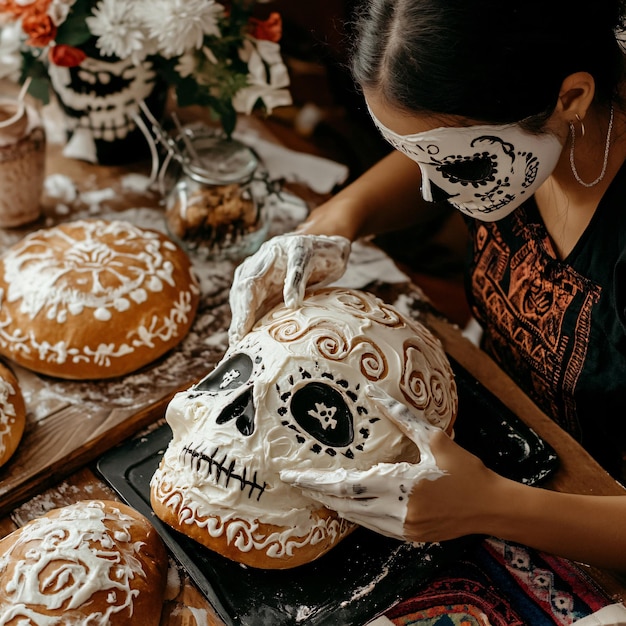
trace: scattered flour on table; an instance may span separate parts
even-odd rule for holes
[[[133,173],[124,176],[121,180],[121,186],[124,190],[136,193],[145,193],[149,191],[151,183],[151,179],[147,176],[139,174]]]
[[[295,618],[296,623],[299,623],[303,621],[308,620],[310,616],[314,613],[314,608],[307,606],[299,606]]]
[[[178,564],[170,557],[168,560],[168,568],[165,595],[165,600],[173,600],[179,594],[182,587],[182,583]]]
[[[78,194],[76,187],[72,179],[66,175],[58,174],[51,174],[46,177],[44,183],[44,193],[50,197],[60,201],[66,204],[70,204],[77,200]]]
[[[117,194],[113,188],[105,188],[103,189],[93,190],[80,193],[79,198],[81,202],[89,207],[89,212],[94,213],[100,211],[102,202],[108,200],[112,200],[118,197]]]
[[[13,510],[10,515],[13,522],[18,526],[22,526],[33,519],[39,518],[50,511],[60,507],[65,506],[76,499],[77,493],[83,500],[86,493],[88,496],[95,488],[91,485],[85,485],[81,488],[64,481],[63,481],[52,490],[36,495],[26,502]],[[102,494],[100,493],[97,498],[102,499]]]

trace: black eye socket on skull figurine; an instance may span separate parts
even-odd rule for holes
[[[250,357],[244,353],[239,353],[234,355],[214,370],[206,377],[195,386],[195,390],[216,392],[237,389],[246,383],[249,379],[253,370],[253,363]]]
[[[354,437],[353,418],[342,394],[329,385],[317,382],[312,382],[299,389],[294,393],[290,406],[290,411],[299,426],[323,444],[333,447],[344,447],[352,443]]]

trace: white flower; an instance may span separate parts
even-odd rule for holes
[[[14,82],[18,82],[22,64],[22,58],[20,52],[20,40],[21,28],[19,23],[10,23],[0,28],[0,79],[8,79]]]
[[[224,13],[224,7],[213,0],[137,0],[135,12],[151,37],[158,41],[160,53],[167,58],[179,56],[191,49],[198,49],[202,47],[204,36],[209,35],[220,36],[218,24],[218,18]]]
[[[202,47],[202,51],[207,59],[213,64],[216,65],[218,64],[218,60],[212,50],[206,46]]]
[[[190,51],[182,55],[178,60],[177,64],[175,68],[176,72],[183,78],[191,76],[195,71],[197,66],[197,62],[195,54]]]
[[[280,46],[276,43],[264,40],[251,40],[244,41],[244,47],[240,52],[241,59],[248,64],[248,86],[240,90],[233,99],[233,105],[236,111],[240,113],[250,114],[253,110],[257,100],[261,100],[268,113],[276,107],[288,105],[292,103],[290,92],[287,88],[290,83],[287,69],[282,60],[280,53]]]
[[[132,0],[100,0],[93,11],[93,15],[85,19],[91,34],[97,37],[96,44],[103,56],[115,56],[122,59],[131,57],[136,64],[145,56],[145,36],[135,17]]]
[[[65,22],[72,6],[75,4],[76,0],[52,0],[47,10],[47,12],[55,26],[59,26]]]

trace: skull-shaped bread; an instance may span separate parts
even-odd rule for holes
[[[450,432],[458,409],[454,376],[440,342],[423,326],[410,320],[374,296],[360,291],[327,288],[308,292],[300,308],[291,311],[281,304],[261,319],[239,343],[230,346],[224,358],[210,374],[188,390],[175,395],[165,415],[174,435],[151,482],[151,501],[156,515],[174,528],[228,558],[251,566],[275,569],[294,567],[323,555],[356,527],[278,478],[282,469],[367,469],[380,462],[418,461],[419,449],[391,423],[364,390],[371,383],[411,408],[418,417]]]

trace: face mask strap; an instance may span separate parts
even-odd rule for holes
[[[426,171],[419,163],[421,174],[421,194],[424,200],[428,202],[432,202],[433,201],[431,185],[430,180]]]

